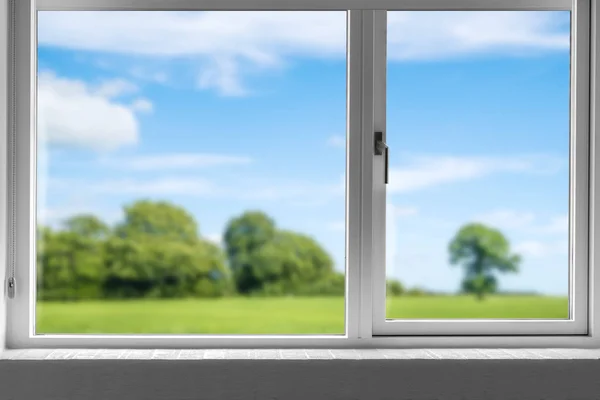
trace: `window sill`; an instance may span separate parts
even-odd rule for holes
[[[359,400],[383,400],[393,398],[399,400],[432,399],[459,400],[542,399],[546,400],[597,399],[600,392],[600,350],[555,348],[537,349],[432,349],[293,349],[249,350],[219,349],[201,350],[45,349],[9,350],[3,353],[0,362],[0,383],[3,399],[93,400],[118,399],[170,400],[177,399],[213,399],[236,400],[246,399],[313,400],[348,399]]]
[[[119,359],[140,360],[321,360],[406,360],[410,359],[437,360],[556,360],[600,359],[600,349],[566,349],[562,348],[542,349],[512,349],[330,349],[220,349],[198,350],[164,350],[112,349],[36,349],[4,350],[0,356],[0,360],[115,360]]]

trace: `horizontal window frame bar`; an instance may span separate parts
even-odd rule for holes
[[[237,0],[37,0],[37,11],[97,10],[114,11],[118,10],[129,11],[140,10],[171,11],[200,10],[317,10],[323,11],[330,10],[377,10],[381,9],[392,10],[433,10],[446,11],[453,10],[457,11],[466,10],[514,11],[525,10],[569,10],[573,7],[571,0],[407,0],[293,0],[289,1],[281,0]]]
[[[480,319],[458,320],[438,319],[440,320],[420,319],[403,320],[399,319],[387,319],[382,323],[375,323],[375,330],[378,335],[413,335],[426,336],[447,335],[451,336],[462,335],[480,335],[485,336],[508,335],[576,335],[587,334],[587,326],[575,320],[515,319],[502,320],[498,319]]]

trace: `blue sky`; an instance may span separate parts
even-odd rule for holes
[[[249,209],[260,209],[272,216],[280,227],[313,235],[333,256],[339,269],[344,269],[344,198],[346,107],[345,12],[224,12],[192,13],[40,12],[38,53],[39,219],[54,226],[73,213],[92,212],[112,223],[120,218],[122,206],[138,198],[167,199],[193,212],[203,236],[218,243],[227,220]],[[392,148],[388,202],[387,271],[409,285],[454,292],[459,286],[461,271],[448,265],[447,244],[458,228],[466,222],[481,221],[501,229],[524,259],[521,274],[500,278],[501,288],[567,294],[568,281],[569,12],[439,12],[388,13],[388,142]]]

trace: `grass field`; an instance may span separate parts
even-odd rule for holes
[[[50,302],[37,302],[36,333],[68,333],[87,334],[96,333],[117,334],[342,334],[344,330],[344,298],[289,298],[246,298],[165,300],[104,301],[64,303]],[[388,298],[387,311],[388,318],[415,318],[432,319],[455,318],[498,318],[513,319],[526,318],[563,319],[568,317],[568,299],[564,297],[518,296],[492,296],[480,302],[469,296],[434,297],[404,297]]]

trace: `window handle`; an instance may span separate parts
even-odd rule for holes
[[[388,184],[389,180],[389,147],[383,140],[383,132],[375,132],[374,138],[375,140],[375,144],[374,149],[375,155],[385,155],[385,167],[384,178],[385,184]]]

